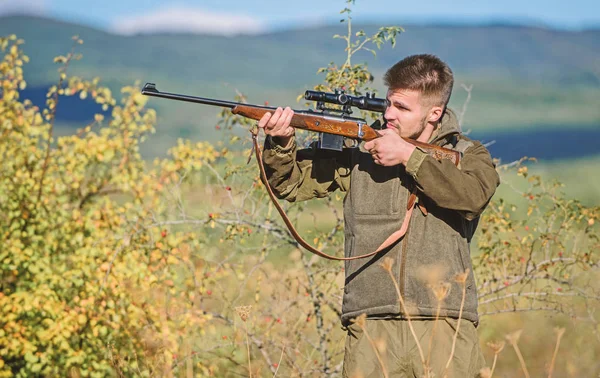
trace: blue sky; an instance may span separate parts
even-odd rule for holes
[[[124,34],[164,30],[213,32],[219,34],[252,33],[292,26],[311,25],[334,21],[338,18],[338,12],[346,5],[344,0],[303,0],[299,1],[267,0],[178,0],[172,1],[154,0],[0,0],[0,14],[23,13],[42,15],[89,25]],[[458,22],[464,21],[469,22],[506,21],[525,22],[575,30],[585,27],[600,26],[600,0],[429,0],[425,1],[375,0],[357,0],[353,7],[355,21],[375,20],[390,23],[439,21]]]

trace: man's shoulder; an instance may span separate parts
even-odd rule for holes
[[[460,152],[463,155],[475,155],[491,159],[491,154],[484,143],[479,140],[470,137],[461,133],[456,135],[456,142],[453,149]]]
[[[480,141],[476,139],[470,137],[460,132],[457,132],[447,136],[446,135],[445,142],[442,146],[459,152],[463,155],[468,154],[482,154],[491,155],[485,145]]]

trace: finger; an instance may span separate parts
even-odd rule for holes
[[[283,111],[284,110],[280,107],[278,107],[272,115],[268,123],[267,124],[267,128],[273,130],[276,126]]]
[[[396,131],[392,129],[381,129],[383,130],[378,130],[378,133],[382,136],[393,134],[397,134],[397,131]]]
[[[383,128],[385,129],[378,130],[378,133],[382,134],[386,134],[395,133],[396,128]]]
[[[370,152],[371,150],[375,148],[375,140],[371,140],[371,141],[365,143],[364,146],[365,149]]]
[[[287,133],[287,129],[291,120],[291,115],[293,115],[293,113],[290,107],[286,107],[282,112],[276,124],[273,129],[275,133],[281,134],[285,134]]]
[[[259,120],[258,125],[258,127],[264,129],[265,126],[270,119],[272,115],[272,114],[268,112],[263,115],[263,117]]]
[[[294,128],[290,126],[292,119],[294,115],[294,111],[290,108],[289,107],[285,109],[288,110],[289,108],[289,110],[285,119],[285,124],[287,129],[285,130],[288,135],[293,135],[295,131],[295,129]]]
[[[291,108],[287,107],[285,110],[287,113],[286,119],[285,120],[286,124],[290,124],[294,114],[294,112]]]

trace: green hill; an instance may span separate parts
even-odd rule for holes
[[[32,78],[37,82],[51,79],[48,64],[53,56],[69,47],[69,38],[76,33],[87,42],[82,50],[86,58],[80,69],[98,68],[116,78],[123,79],[142,74],[176,77],[178,82],[201,81],[231,81],[256,84],[262,87],[265,80],[278,82],[274,87],[285,89],[315,81],[314,73],[316,69],[343,54],[341,41],[333,39],[331,35],[345,33],[345,25],[280,31],[256,36],[223,37],[219,36],[170,34],[127,36],[114,35],[88,27],[36,17],[14,16],[0,18],[0,34],[15,33],[26,40],[33,50],[29,52],[39,69]],[[598,63],[600,59],[600,29],[575,32],[523,26],[437,26],[401,25],[407,31],[400,36],[396,49],[383,49],[374,61],[368,53],[358,59],[369,59],[374,70],[384,70],[403,56],[420,52],[433,52],[448,61],[458,75],[469,77],[485,77],[489,79],[525,79],[539,84],[551,79],[555,84],[600,84]],[[354,27],[372,33],[379,25],[359,25]]]
[[[211,35],[167,34],[121,36],[83,26],[38,17],[13,16],[0,18],[0,35],[16,34],[26,40],[25,50],[32,60],[25,69],[29,87],[24,96],[39,96],[49,84],[56,81],[57,74],[52,58],[70,49],[72,35],[78,35],[86,42],[79,50],[85,58],[73,65],[71,72],[89,77],[100,76],[104,82],[115,89],[134,82],[155,82],[160,90],[227,99],[231,99],[237,90],[249,95],[249,101],[259,103],[266,100],[275,105],[300,105],[295,102],[296,96],[323,79],[315,74],[318,68],[343,58],[343,41],[331,37],[345,32],[345,25],[286,30],[253,36],[224,37]],[[509,131],[542,128],[546,130],[565,127],[596,129],[600,126],[600,29],[575,32],[524,26],[496,25],[399,25],[407,31],[399,36],[395,50],[387,46],[374,58],[369,52],[356,57],[355,62],[367,61],[375,77],[375,84],[382,91],[381,76],[385,69],[406,55],[423,52],[433,53],[448,61],[456,74],[456,86],[451,105],[460,109],[467,95],[461,84],[473,85],[472,96],[464,122],[465,128],[488,134],[496,130]],[[214,121],[218,109],[154,99],[150,105],[159,109],[159,137],[164,139],[151,141],[159,150],[180,135],[206,139],[215,138]],[[63,131],[68,132],[68,125],[81,126],[79,117],[70,120],[62,119]],[[81,117],[89,116],[89,109],[72,105],[67,112],[83,112]],[[379,25],[355,25],[355,30],[374,31]]]

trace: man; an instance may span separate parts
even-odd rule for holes
[[[390,105],[384,115],[387,127],[379,132],[382,136],[357,148],[347,148],[341,152],[323,151],[312,148],[297,151],[293,128],[289,126],[294,111],[279,108],[272,114],[266,114],[258,123],[267,135],[263,159],[267,168],[270,185],[280,198],[296,201],[325,196],[338,189],[344,192],[345,256],[355,256],[373,251],[390,235],[399,229],[406,215],[410,193],[416,189],[419,204],[412,213],[407,233],[400,241],[373,257],[345,262],[346,277],[342,309],[342,322],[348,329],[344,361],[344,375],[348,377],[423,377],[428,369],[437,376],[466,377],[477,376],[484,363],[477,337],[477,294],[471,263],[469,248],[479,217],[499,185],[499,178],[489,153],[483,145],[462,135],[454,112],[447,108],[453,85],[453,73],[445,63],[433,55],[415,55],[403,59],[388,70],[384,78]],[[402,136],[460,151],[462,156],[459,166],[446,159],[439,161],[401,138]],[[407,309],[403,312],[393,281],[380,264],[386,258],[393,258],[392,271]],[[365,313],[366,321],[357,325],[352,320]],[[457,326],[460,330],[454,349],[451,344]],[[436,285],[449,290],[448,294],[435,292]],[[446,367],[452,348],[455,352],[450,367]],[[374,347],[379,346],[379,359]],[[439,310],[439,321],[435,320]]]

